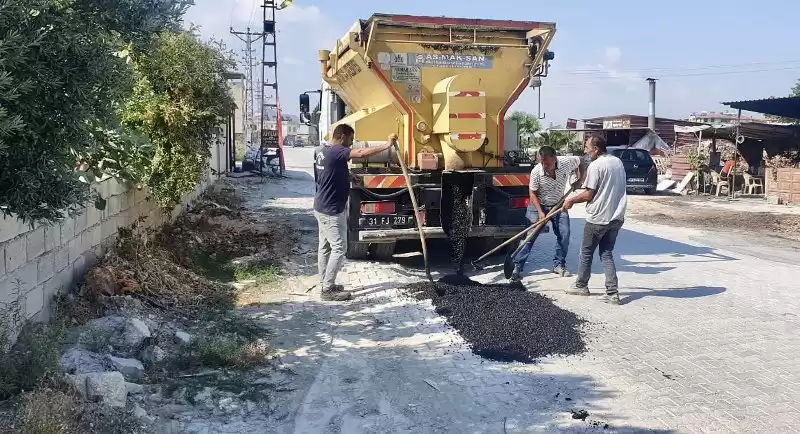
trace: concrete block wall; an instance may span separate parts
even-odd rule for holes
[[[217,177],[209,172],[206,178],[170,213],[165,214],[154,202],[146,200],[148,194],[147,190],[130,190],[112,178],[97,183],[93,186],[107,202],[105,210],[98,210],[91,204],[80,214],[54,225],[37,225],[32,228],[15,218],[0,218],[0,325],[13,342],[22,323],[27,320],[45,319],[48,313],[47,304],[56,293],[70,287],[84,276],[88,268],[96,263],[110,246],[114,245],[120,228],[131,227],[139,218],[146,218],[140,225],[147,228],[157,227],[175,218],[209,186]]]
[[[778,168],[774,175],[772,168],[767,168],[765,174],[765,185],[767,199],[773,199],[773,203],[779,203],[793,205],[800,205],[800,169],[796,168]]]

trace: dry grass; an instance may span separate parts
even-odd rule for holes
[[[203,196],[194,209],[155,233],[137,233],[130,230],[120,231],[120,239],[115,249],[102,264],[89,271],[83,293],[90,301],[113,295],[135,295],[154,305],[166,309],[177,309],[187,312],[202,312],[210,309],[229,310],[235,307],[236,293],[230,285],[233,281],[252,280],[259,284],[271,283],[278,279],[280,270],[271,259],[263,260],[258,264],[238,267],[231,264],[237,258],[258,256],[264,258],[284,257],[292,248],[295,239],[280,228],[248,218],[240,212],[242,199],[232,187],[222,184]]]
[[[137,289],[133,294],[161,307],[186,310],[231,309],[235,303],[235,295],[231,286],[202,276],[192,269],[175,261],[175,253],[165,249],[161,245],[150,242],[147,238],[129,233],[122,236],[116,254],[111,254],[103,265],[115,271],[115,275],[124,277],[116,282],[123,282],[128,279],[134,281]],[[92,281],[87,280],[87,289],[95,286]],[[120,288],[126,287],[118,283]]]
[[[25,327],[15,343],[9,351],[0,354],[0,400],[10,398],[26,390],[34,390],[44,378],[59,371],[58,363],[60,358],[61,344],[64,336],[65,328],[63,321],[57,319],[50,324],[32,324]]]
[[[141,432],[141,428],[134,416],[124,409],[113,409],[82,400],[70,386],[52,381],[41,386],[34,391],[23,394],[19,402],[14,420],[8,432],[27,434],[84,434],[88,433],[107,434],[129,434]]]
[[[266,342],[262,339],[249,340],[242,336],[234,333],[228,333],[207,337],[203,337],[193,342],[188,349],[184,351],[176,362],[176,367],[180,370],[192,370],[200,368],[223,369],[247,369],[266,365],[269,361],[271,352]]]
[[[74,395],[48,388],[41,388],[24,396],[17,418],[20,432],[24,434],[57,434],[74,431],[77,419],[80,413],[80,402]]]

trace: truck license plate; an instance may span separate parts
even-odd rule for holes
[[[643,182],[646,180],[643,178],[629,178],[628,181],[631,182]]]
[[[360,226],[365,227],[375,227],[398,226],[403,226],[413,224],[414,222],[413,216],[378,215],[369,216],[360,218]]]

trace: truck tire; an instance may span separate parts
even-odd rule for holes
[[[393,257],[396,246],[396,242],[391,242],[387,243],[375,243],[371,245],[371,253],[373,258],[379,261],[391,261]]]
[[[361,242],[351,241],[352,237],[352,233],[348,230],[348,237],[346,253],[345,258],[355,260],[362,260],[367,258],[369,249],[369,244]]]
[[[358,229],[353,230],[352,227],[357,224],[357,217],[360,207],[360,199],[357,194],[351,191],[346,210],[347,234],[347,244],[345,256],[347,259],[362,260],[367,258],[369,251],[369,243],[359,242],[358,239]]]

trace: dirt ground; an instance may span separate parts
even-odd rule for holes
[[[725,198],[717,198],[706,196],[653,196],[629,195],[628,218],[634,220],[665,225],[700,229],[717,232],[736,233],[782,238],[794,241],[800,241],[800,210],[790,207],[768,205],[763,200],[746,198],[730,201]]]

